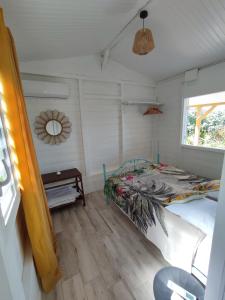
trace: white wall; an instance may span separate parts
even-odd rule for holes
[[[151,83],[154,85],[153,81],[143,75],[132,70],[130,70],[118,63],[110,59],[103,72],[101,71],[100,58],[101,57],[92,55],[92,56],[79,57],[59,59],[36,61],[20,62],[20,71],[30,73],[45,75],[50,75],[66,77],[82,76],[86,76],[94,78],[102,79],[115,80],[130,80],[142,82]]]
[[[41,300],[42,298],[42,294],[39,283],[39,279],[37,278],[36,269],[34,264],[32,252],[30,243],[28,239],[27,239],[25,244],[24,247],[24,258],[23,271],[22,278],[24,289],[26,300]]]
[[[87,172],[89,176],[86,181],[88,185],[88,191],[100,188],[101,177],[89,178],[91,174],[99,173],[99,164],[103,161],[112,166],[117,165],[119,147],[118,143],[121,137],[121,124],[114,121],[121,117],[117,97],[119,93],[118,86],[111,84],[103,84],[104,80],[115,80],[124,84],[124,97],[128,99],[138,97],[154,97],[154,87],[146,90],[141,84],[146,83],[154,86],[154,82],[140,74],[130,70],[111,60],[102,73],[100,66],[100,59],[96,55],[87,57],[69,58],[56,60],[21,62],[21,72],[57,76],[68,82],[74,93],[68,101],[54,100],[45,102],[32,100],[27,102],[29,114],[31,121],[31,127],[35,116],[42,110],[55,108],[68,113],[73,123],[73,142],[69,141],[58,148],[51,146],[44,145],[34,137],[42,172],[68,167],[75,164],[84,172],[86,161]],[[183,84],[184,74],[158,83],[157,88],[158,101],[164,103],[163,109],[164,114],[160,116],[154,116],[142,117],[140,106],[124,106],[122,113],[123,146],[122,160],[136,156],[145,156],[149,154],[149,158],[152,158],[152,150],[156,144],[156,140],[159,140],[161,161],[172,163],[198,174],[218,178],[221,172],[223,154],[219,153],[183,148],[180,144],[182,108],[182,98],[184,94],[191,93],[201,94],[223,90],[225,85],[225,64],[220,64],[200,70],[198,80],[185,86],[185,92]],[[107,97],[100,100],[83,97],[83,109],[84,115],[82,126],[80,120],[80,111],[78,95],[78,81],[74,78],[78,76],[85,78],[96,78],[103,81],[91,87],[87,80],[82,89],[88,93],[101,93]],[[139,82],[140,86],[128,84],[130,82]],[[85,145],[82,149],[82,133]],[[93,148],[95,156],[89,155]],[[115,98],[109,98],[114,92]],[[99,128],[106,128],[103,133]],[[53,151],[58,156],[56,161]],[[94,166],[94,160],[98,161]],[[74,79],[64,79],[70,77]],[[97,146],[96,150],[92,147]],[[46,155],[47,152],[52,154]]]
[[[78,83],[71,79],[55,78],[46,77],[42,80],[58,81],[61,82],[65,82],[69,85],[70,91],[70,96],[67,100],[61,99],[26,98],[27,110],[31,128],[33,133],[33,138],[35,145],[37,156],[39,163],[41,171],[44,173],[58,170],[71,168],[71,166],[76,166],[83,171],[84,169],[84,160],[83,156],[81,127],[80,116],[80,109],[78,95]],[[39,115],[41,111],[51,110],[55,109],[64,113],[68,116],[72,125],[72,130],[70,138],[66,142],[59,145],[51,145],[45,144],[40,140],[39,140],[34,132],[34,126],[35,118]],[[44,77],[37,77],[36,80]]]
[[[223,153],[219,153],[194,149],[188,149],[181,146],[181,128],[182,124],[181,120],[182,116],[182,100],[184,93],[184,74],[161,82],[157,85],[157,91],[158,101],[163,103],[163,114],[159,117],[155,126],[155,130],[154,134],[156,139],[158,138],[161,158],[161,162],[171,163],[197,174],[214,178],[220,178],[223,160]],[[192,90],[200,94],[214,92],[225,88],[225,84],[221,84],[225,77],[225,64],[219,65],[204,69],[199,72],[199,76],[197,82],[192,82],[189,86],[189,89],[192,84]],[[188,89],[186,87],[185,91],[187,96]],[[220,82],[220,86],[218,86],[218,81]]]
[[[198,77],[196,80],[186,83],[185,82],[184,92],[184,96],[187,97],[191,97],[209,93],[213,93],[225,90],[225,61],[224,63],[220,63],[212,66],[200,69],[199,74],[198,72]]]
[[[0,279],[0,290],[1,292],[0,299],[7,300],[42,300],[41,292],[35,269],[30,245],[28,243],[27,233],[24,227],[23,215],[21,215],[21,210],[17,210],[17,206],[15,209],[16,219],[14,219],[14,211],[12,214],[6,226],[0,222]]]
[[[152,158],[152,120],[150,116],[143,116],[139,106],[121,106],[121,100],[138,99],[151,99],[155,97],[154,82],[140,74],[130,70],[115,62],[110,60],[104,71],[101,71],[100,60],[97,56],[83,57],[21,63],[20,70],[25,73],[40,74],[34,79],[66,82],[70,87],[70,98],[65,100],[33,99],[26,99],[27,106],[30,123],[32,128],[36,116],[42,111],[50,109],[56,109],[65,113],[72,123],[72,135],[64,144],[54,146],[46,145],[33,134],[38,158],[42,173],[70,168],[77,167],[85,174],[85,193],[103,188],[102,171],[102,163],[106,163],[109,168],[114,168],[119,165],[121,161],[129,158],[139,157]],[[23,75],[23,78],[35,78],[31,75]]]
[[[22,245],[21,237],[19,231],[19,226],[13,219],[13,223],[8,223],[7,227],[4,225],[0,227],[0,234],[1,232],[0,240],[0,256],[2,256],[3,260],[0,265],[1,273],[1,278],[8,280],[9,285],[11,293],[11,298],[8,294],[6,300],[10,299],[14,299],[25,300],[25,292],[22,280],[23,267],[24,255]],[[5,268],[5,274],[2,272]]]

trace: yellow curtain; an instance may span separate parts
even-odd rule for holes
[[[55,248],[55,244],[54,235],[51,218],[47,204],[46,198],[41,179],[29,125],[22,88],[15,49],[13,39],[7,27],[5,27],[3,15],[3,11],[0,7],[0,88],[3,95],[3,105],[7,119],[7,124],[10,134],[10,142],[13,152],[12,158],[18,170],[18,176],[22,197],[22,201],[28,233],[31,242],[33,255],[35,262],[38,274],[41,280],[43,290],[47,292],[53,288],[60,277],[60,273]]]

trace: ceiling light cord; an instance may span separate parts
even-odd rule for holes
[[[106,50],[110,50],[117,46],[117,45],[120,41],[121,36],[122,34],[136,18],[141,12],[142,11],[154,0],[148,0],[137,12],[129,21],[119,32],[112,40],[108,45],[102,52],[103,54]]]

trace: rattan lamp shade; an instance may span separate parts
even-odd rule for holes
[[[136,54],[141,55],[145,55],[147,54],[154,49],[155,45],[154,44],[153,36],[151,30],[147,28],[142,28],[136,33],[133,46],[133,52]]]

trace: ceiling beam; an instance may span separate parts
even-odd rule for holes
[[[110,51],[111,50],[107,49],[101,54],[101,70],[103,71],[108,63],[109,59]]]
[[[187,106],[190,107],[197,107],[195,108],[199,107],[201,108],[201,107],[216,106],[225,105],[225,102],[210,102],[212,103],[200,104],[192,104]]]
[[[127,30],[129,26],[139,14],[140,11],[146,8],[149,4],[153,2],[153,0],[149,0],[142,6],[141,6],[135,14],[128,22],[115,36],[108,45],[101,53],[101,69],[103,70],[107,64],[109,59],[110,53],[110,52],[120,41],[124,35]]]

